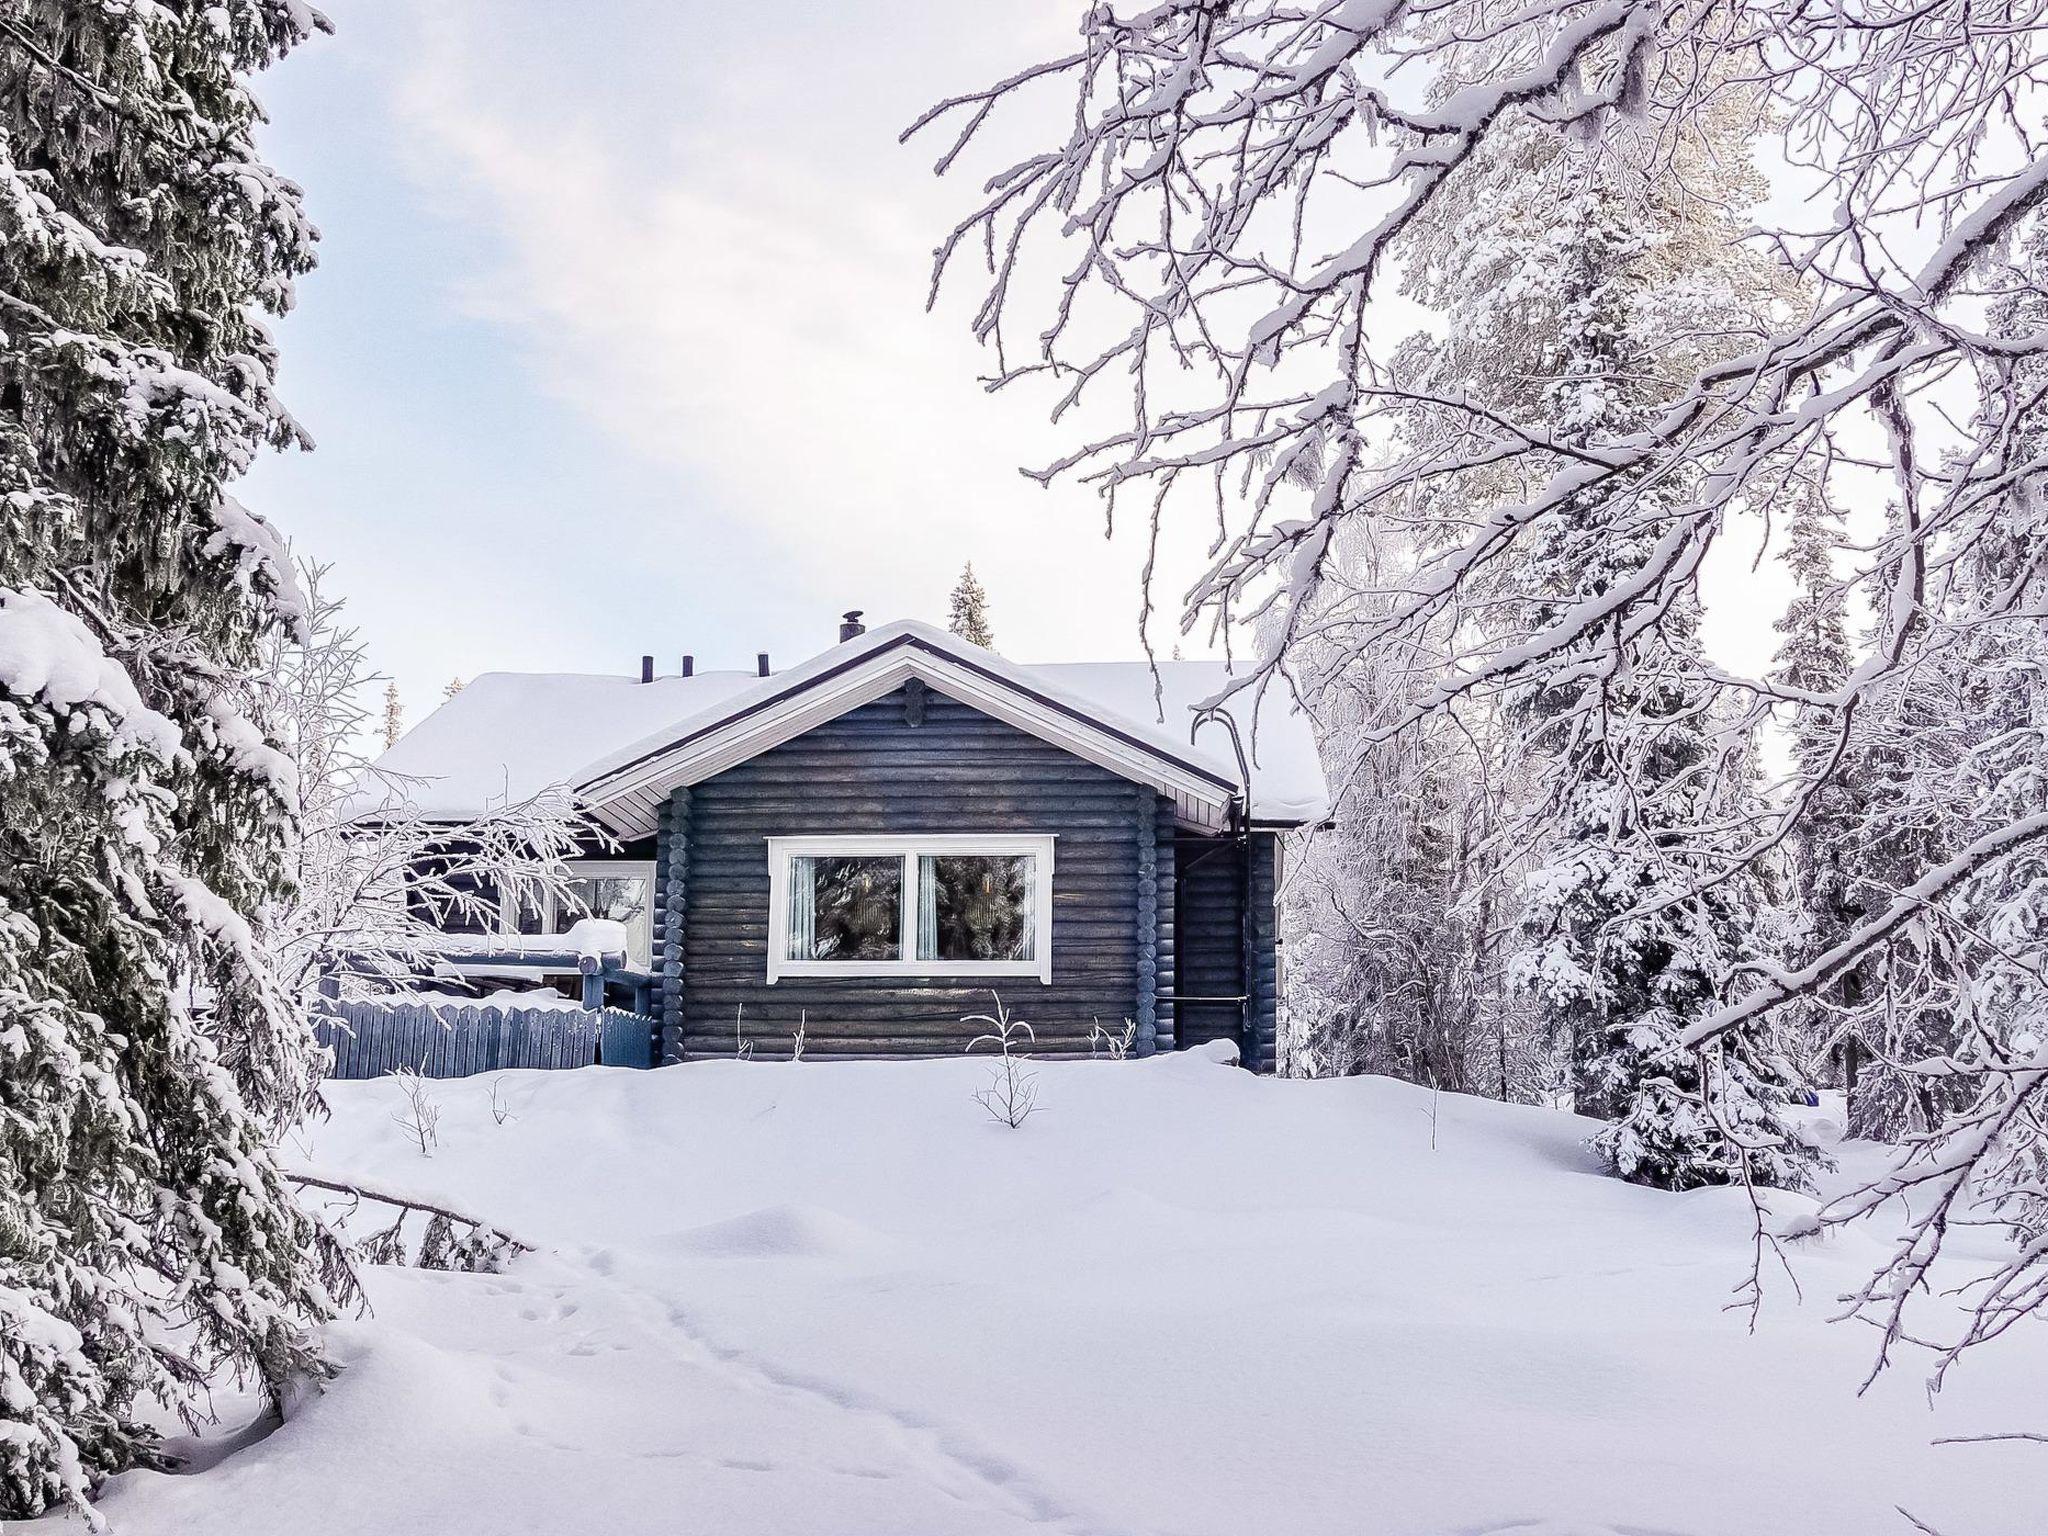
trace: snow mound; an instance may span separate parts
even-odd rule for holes
[[[600,959],[627,953],[629,941],[626,925],[616,920],[586,917],[577,920],[558,941],[565,947],[573,949],[581,956]]]
[[[739,1258],[841,1258],[870,1256],[886,1247],[886,1241],[870,1228],[819,1207],[798,1203],[784,1203],[687,1230],[661,1241],[661,1246],[708,1256]]]

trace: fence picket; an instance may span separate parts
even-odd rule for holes
[[[332,1077],[342,1080],[374,1078],[405,1067],[439,1079],[510,1068],[572,1069],[599,1059],[616,1066],[650,1067],[649,1019],[617,1009],[558,1009],[481,1007],[452,1001],[448,1004],[355,1002],[336,1003],[337,1015],[315,1020],[316,1038],[333,1052]]]

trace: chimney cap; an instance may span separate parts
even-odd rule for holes
[[[862,621],[863,610],[855,610],[845,611],[839,631],[839,641],[844,643],[866,632],[866,628]]]

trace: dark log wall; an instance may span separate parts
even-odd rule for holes
[[[1244,1043],[1244,1064],[1252,1070],[1267,1074],[1276,1071],[1279,985],[1278,883],[1280,878],[1281,838],[1275,833],[1254,832],[1251,843],[1251,873],[1252,913],[1248,931],[1252,1037]]]
[[[1247,851],[1232,839],[1182,834],[1176,839],[1174,856],[1177,879],[1176,976],[1179,995],[1177,1045],[1183,1048],[1223,1038],[1238,1042],[1246,1065],[1261,1071],[1272,1071],[1277,1020],[1277,957],[1274,901],[1277,878],[1278,837],[1271,833],[1254,832],[1248,852],[1253,911],[1249,932],[1241,919]],[[1196,998],[1232,999],[1249,994],[1249,1006],[1236,1001],[1189,1001]],[[1247,1014],[1253,1025],[1247,1040],[1243,1026]]]
[[[801,1020],[811,1057],[957,1054],[982,1028],[963,1017],[990,1011],[992,985],[1013,1013],[1034,1025],[1041,1054],[1088,1054],[1091,1027],[1138,1020],[1140,999],[1139,841],[1152,840],[1161,932],[1170,932],[1172,844],[1159,856],[1157,795],[939,694],[926,695],[917,725],[901,691],[808,732],[681,794],[669,809],[657,949],[677,985],[664,995],[666,1060],[729,1055],[748,1043],[757,1057],[786,1057]],[[790,977],[768,986],[765,975],[769,882],[766,837],[906,832],[1052,834],[1056,841],[1052,930],[1053,982],[1014,976],[989,981]],[[1173,988],[1170,948],[1155,960],[1157,989]]]

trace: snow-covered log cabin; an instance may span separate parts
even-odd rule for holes
[[[615,843],[578,864],[576,894],[590,913],[626,925],[627,963],[660,1062],[734,1054],[787,1055],[800,1028],[806,1057],[943,1055],[965,1049],[995,993],[1034,1028],[1039,1052],[1088,1054],[1094,1029],[1133,1026],[1137,1055],[1229,1038],[1254,1070],[1273,1067],[1280,954],[1275,909],[1285,832],[1326,815],[1327,795],[1310,726],[1280,685],[1201,710],[1231,679],[1219,662],[1018,664],[920,622],[866,629],[849,613],[836,645],[789,671],[697,672],[688,656],[675,675],[612,676],[491,673],[473,680],[386,752],[379,768],[410,781],[420,811],[452,821],[561,785]],[[567,930],[580,913],[529,910],[504,916],[505,952]],[[517,979],[503,952],[492,961],[495,980]]]

